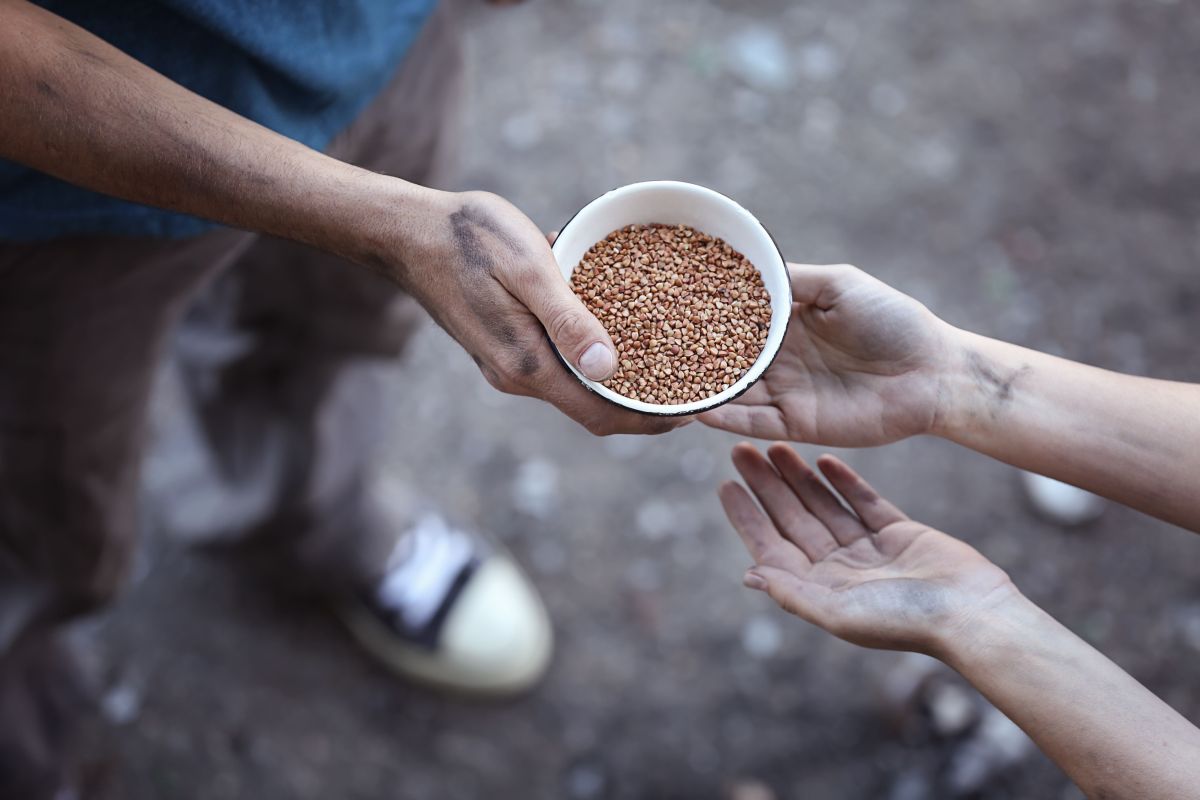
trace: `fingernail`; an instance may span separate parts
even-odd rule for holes
[[[579,367],[585,376],[594,381],[602,381],[610,378],[615,369],[615,356],[607,346],[600,342],[596,342],[587,348],[579,359]]]
[[[759,591],[766,591],[768,587],[767,581],[760,575],[752,571],[747,571],[743,577],[743,583],[745,587]]]

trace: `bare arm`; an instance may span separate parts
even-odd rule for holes
[[[403,285],[473,357],[487,379],[501,391],[540,397],[599,434],[622,432],[660,432],[677,424],[622,411],[589,393],[562,367],[546,340],[547,335],[586,375],[603,380],[615,366],[615,353],[608,335],[563,281],[545,237],[527,217],[501,198],[481,192],[452,193],[436,191],[340,162],[273,132],[187,90],[73,24],[23,0],[0,0],[0,156],[99,192],[313,245],[364,265]]]
[[[1200,532],[1200,385],[1155,380],[1110,372],[961,331],[952,332],[957,359],[944,373],[942,406],[932,432],[1019,467],[1063,480],[1192,530]]]
[[[1200,730],[1141,684],[1026,598],[1014,595],[1006,603],[981,613],[957,640],[944,642],[942,657],[1029,734],[1090,798],[1164,800],[1193,798],[1200,783]]]
[[[1134,377],[1094,368],[954,329],[911,298],[851,266],[791,265],[796,303],[784,348],[762,380],[737,402],[700,416],[704,423],[750,436],[840,446],[874,446],[921,434],[936,434],[1014,465],[1069,482],[1200,533],[1200,386]]]
[[[368,172],[316,152],[190,92],[66,20],[22,0],[0,1],[0,106],[5,112],[0,134],[0,155],[86,188],[141,203],[197,215],[237,227],[299,240],[388,271],[396,255],[394,237],[386,225],[397,215],[416,218],[429,198],[414,185]]]
[[[769,449],[769,461],[747,444],[734,449],[734,462],[759,504],[740,485],[724,484],[720,498],[755,563],[744,579],[747,586],[767,593],[785,610],[855,644],[869,647],[919,651],[941,659],[957,670],[1015,722],[1092,798],[1110,800],[1186,800],[1200,785],[1200,731],[1126,673],[1021,595],[1001,570],[963,542],[906,517],[843,463],[827,455],[818,460],[820,470],[853,511],[847,511],[791,448],[779,443]]]

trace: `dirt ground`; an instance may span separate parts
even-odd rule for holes
[[[915,800],[962,796],[1056,800],[1081,796],[1056,768],[1001,725],[947,731],[920,715],[900,719],[880,695],[919,665],[899,655],[859,650],[781,614],[738,584],[746,562],[714,499],[734,438],[696,426],[656,439],[593,439],[546,405],[494,393],[450,340],[430,325],[407,363],[384,381],[395,412],[390,467],[411,493],[501,537],[526,565],[549,603],[558,637],[557,657],[546,683],[525,699],[496,705],[448,699],[395,682],[358,653],[324,610],[264,591],[227,565],[150,534],[138,578],[116,609],[84,631],[104,675],[125,797],[139,800],[462,798]],[[544,0],[511,9],[477,10],[470,18],[473,98],[464,122],[463,186],[501,192],[551,230],[593,196],[627,181],[667,177],[707,184],[738,199],[761,218],[793,261],[851,261],[912,294],[954,324],[1111,369],[1200,381],[1200,47],[1200,10],[1185,0],[948,1]],[[1186,666],[1200,657],[1200,539],[1117,506],[1083,529],[1064,530],[1037,519],[1023,503],[1013,469],[932,439],[844,455],[910,515],[965,538],[1006,569],[1027,593],[1193,720],[1200,723],[1200,676]]]

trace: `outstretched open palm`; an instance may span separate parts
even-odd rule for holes
[[[725,510],[757,565],[746,574],[746,585],[767,592],[782,608],[848,641],[862,646],[934,653],[941,642],[968,623],[977,611],[1016,592],[1007,575],[966,543],[909,519],[840,460],[827,455],[818,460],[818,467],[853,511],[846,509],[791,447],[780,442],[768,448],[769,461],[750,444],[735,447],[733,462],[762,507],[738,483],[726,482],[719,491]]]
[[[700,416],[702,423],[761,439],[779,439],[849,447],[880,445],[929,431],[936,416],[940,367],[947,357],[946,325],[919,302],[849,265],[821,266],[790,264],[794,302],[789,330],[778,356],[759,382],[738,400]]]

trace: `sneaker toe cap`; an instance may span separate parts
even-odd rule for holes
[[[485,690],[511,692],[527,688],[535,683],[546,670],[551,656],[553,638],[547,612],[533,587],[515,564],[504,556],[493,556],[481,566],[464,588],[444,624],[441,636],[441,647],[449,670],[457,674],[458,680]]]

